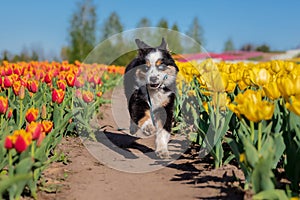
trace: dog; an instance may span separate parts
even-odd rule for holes
[[[146,135],[156,135],[155,144],[155,152],[157,156],[164,159],[169,158],[168,143],[170,138],[170,134],[172,126],[173,116],[173,110],[176,92],[176,77],[179,70],[168,49],[167,44],[163,37],[161,44],[157,47],[152,47],[138,39],[135,40],[138,50],[138,55],[127,66],[125,70],[124,83],[125,95],[127,99],[129,113],[131,118],[130,125],[130,133],[135,134],[139,129]]]

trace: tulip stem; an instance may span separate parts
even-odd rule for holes
[[[252,121],[250,121],[251,135],[251,140],[254,145],[255,133],[254,126],[254,122]]]
[[[23,101],[21,100],[19,100],[20,111],[19,120],[19,126],[18,124],[19,129],[21,129],[22,123],[23,109]]]
[[[35,141],[32,141],[31,148],[31,156],[34,161],[35,155]]]
[[[8,155],[9,169],[8,168],[9,172],[8,171],[10,178],[13,174],[13,165],[12,152],[11,151],[13,150],[8,150]]]
[[[262,139],[262,124],[260,121],[258,124],[258,142],[257,147],[258,151],[260,151],[262,144],[261,145]]]

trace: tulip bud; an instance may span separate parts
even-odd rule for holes
[[[47,117],[47,109],[45,104],[42,105],[41,117],[42,119],[46,119]]]
[[[13,109],[11,108],[10,108],[7,114],[7,118],[10,119],[13,113]]]
[[[19,97],[21,100],[24,99],[25,95],[25,87],[22,85],[21,85],[19,93]]]

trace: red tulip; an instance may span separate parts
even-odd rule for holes
[[[11,136],[7,136],[5,140],[4,147],[7,149],[12,149],[14,145],[13,144],[12,137]]]
[[[32,137],[31,133],[26,132],[24,129],[20,129],[22,130],[18,130],[14,131],[12,138],[15,138],[11,141],[15,140],[14,145],[14,147],[18,153],[20,153],[26,150],[29,145],[30,145],[32,141]]]
[[[69,73],[65,76],[67,77],[65,78],[67,83],[69,87],[73,87],[75,83],[76,77],[73,73]]]
[[[32,134],[32,140],[37,140],[40,136],[40,135],[42,132],[42,127],[41,123],[36,122],[32,121],[28,126],[27,124],[26,131]]]
[[[8,98],[6,97],[0,96],[0,114],[5,114],[7,112],[8,106]]]
[[[9,76],[13,74],[13,70],[11,66],[12,65],[7,65],[5,68],[5,75],[8,76]]]
[[[57,89],[53,89],[52,94],[52,102],[57,102],[55,103],[61,104],[63,102],[65,94],[65,91],[61,89],[55,90]]]
[[[50,132],[51,132],[51,131],[53,127],[53,122],[51,121],[46,120],[42,121],[42,128],[43,132],[47,133],[46,134]]]
[[[77,88],[80,88],[84,86],[84,81],[83,77],[77,77],[74,84]]]
[[[4,79],[4,87],[8,88],[12,86],[13,82],[11,76],[5,76]]]
[[[62,80],[58,80],[57,83],[57,85],[59,89],[66,90],[66,81],[61,79]]]
[[[52,75],[49,73],[47,73],[44,78],[44,82],[47,83],[51,83],[52,81]]]
[[[20,91],[21,87],[21,82],[19,81],[15,81],[17,82],[14,82],[12,86],[14,94],[17,96],[19,96]]]
[[[31,123],[32,121],[36,121],[38,117],[38,113],[39,113],[38,109],[32,108],[31,108],[27,110],[25,117],[27,121],[27,122]]]
[[[16,140],[15,144],[15,148],[18,153],[20,153],[26,150],[28,146],[23,136],[19,135]]]
[[[92,92],[88,91],[84,91],[82,95],[83,100],[87,103],[89,103],[93,101],[94,99],[94,94]]]
[[[38,81],[34,80],[29,80],[27,83],[27,87],[30,92],[35,93],[38,91],[38,85],[39,85]]]

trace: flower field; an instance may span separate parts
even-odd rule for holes
[[[214,161],[213,166],[217,168],[230,162],[235,163],[244,172],[245,182],[240,183],[245,190],[252,190],[254,194],[253,199],[286,199],[299,196],[299,187],[300,175],[298,166],[300,159],[300,65],[294,62],[281,60],[256,63],[247,63],[243,62],[235,63],[223,62],[215,63],[209,59],[200,63],[194,62],[176,62],[180,70],[177,81],[179,94],[176,98],[174,133],[181,131],[187,134],[191,141],[207,149]],[[4,62],[0,67],[0,172],[0,198],[19,199],[24,192],[30,193],[32,197],[36,198],[38,182],[43,170],[59,157],[54,148],[59,144],[63,136],[80,131],[91,132],[89,121],[98,111],[100,106],[107,101],[102,96],[107,90],[112,89],[124,73],[124,67],[95,64],[84,64],[77,62],[73,64],[66,62],[27,62],[13,63]],[[280,184],[280,177],[287,180],[284,184]],[[284,169],[279,178],[277,169]]]
[[[177,124],[173,130],[189,130],[189,136],[192,141],[210,150],[210,154],[213,158],[215,168],[219,167],[235,159],[245,176],[245,183],[242,184],[245,190],[251,189],[254,194],[253,199],[286,199],[299,196],[300,171],[298,167],[300,158],[300,65],[290,61],[274,61],[255,63],[231,63],[225,62],[215,63],[211,60],[207,60],[201,63],[192,62],[178,63],[180,72],[178,82],[180,96],[177,97],[177,106],[175,112],[175,117]],[[279,188],[278,168],[284,169],[283,177],[289,181]],[[224,151],[224,145],[228,145],[232,151]]]
[[[107,90],[112,88],[116,81],[124,72],[124,67],[108,66],[95,64],[91,65],[75,62],[75,64],[52,62],[53,63],[43,62],[27,62],[13,63],[4,62],[0,67],[0,134],[0,198],[19,199],[24,191],[29,192],[35,199],[39,177],[44,169],[59,156],[54,150],[56,146],[61,140],[63,136],[69,133],[75,134],[78,129],[89,131],[90,127],[88,122],[104,101],[102,94]]]

